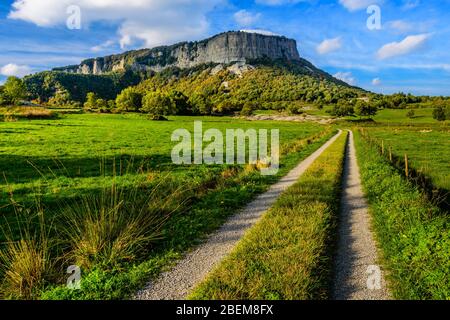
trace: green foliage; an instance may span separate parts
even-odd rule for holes
[[[155,92],[151,92],[146,94],[143,98],[141,111],[149,114],[155,120],[163,120],[165,115],[166,116],[174,114],[175,110],[175,106],[174,102],[170,99],[169,95],[159,91]]]
[[[253,103],[249,102],[246,102],[242,108],[241,113],[241,115],[246,116],[251,116],[256,109]]]
[[[408,118],[413,119],[415,116],[415,111],[412,109],[408,111],[406,115]]]
[[[0,100],[0,104],[3,105],[9,104],[13,104],[17,105],[23,100],[27,98],[27,90],[22,80],[16,77],[10,76],[12,77],[8,77],[3,87],[2,92],[0,92],[1,97]]]
[[[135,112],[139,111],[142,107],[142,99],[143,97],[141,93],[137,91],[137,89],[133,87],[130,87],[125,89],[117,96],[116,101],[116,106],[119,112],[120,111],[130,111]]]
[[[208,96],[202,93],[195,92],[190,96],[189,100],[189,104],[192,106],[192,110],[194,114],[207,115],[211,114],[211,113],[213,109],[212,104]]]
[[[344,100],[340,100],[337,104],[333,106],[333,108],[331,112],[332,115],[338,117],[345,117],[354,115],[355,111],[354,112],[354,107],[345,101]]]
[[[178,115],[193,115],[192,107],[191,106],[189,102],[189,98],[183,93],[179,91],[175,90],[171,90],[169,93],[169,97],[174,104],[175,109],[175,113]]]
[[[138,84],[142,79],[140,75],[130,71],[122,72],[115,72],[103,75],[87,75],[57,71],[47,71],[24,77],[24,82],[29,93],[32,99],[38,99],[43,102],[49,101],[60,90],[67,90],[72,100],[79,102],[84,102],[88,92],[95,92],[100,98],[107,99],[115,99],[118,94],[125,88]]]
[[[358,100],[355,105],[354,110],[356,115],[360,117],[367,117],[371,118],[377,114],[378,110],[377,106],[372,103],[364,101],[365,100]]]
[[[433,118],[438,121],[445,121],[447,118],[447,113],[444,107],[440,106],[433,110]]]

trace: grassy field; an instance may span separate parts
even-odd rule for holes
[[[156,275],[169,266],[187,249],[198,242],[210,232],[219,227],[227,217],[245,204],[316,149],[333,134],[333,129],[315,124],[301,124],[266,122],[249,122],[228,118],[201,118],[175,117],[166,122],[154,122],[138,115],[67,115],[59,119],[0,123],[1,140],[0,145],[0,168],[5,178],[1,185],[2,213],[2,234],[10,240],[21,236],[22,242],[10,242],[0,253],[2,282],[0,293],[4,298],[85,299],[119,299],[131,295],[151,277]],[[277,176],[264,177],[251,166],[174,166],[169,158],[173,144],[169,141],[172,131],[179,128],[193,129],[193,120],[203,120],[205,129],[216,128],[223,131],[227,128],[280,128],[282,149],[281,170]],[[65,267],[74,263],[83,267],[82,290],[73,291],[58,285],[66,280]],[[25,286],[29,291],[17,290]],[[50,263],[36,263],[32,261],[45,261]],[[16,214],[20,223],[16,226]]]
[[[407,154],[410,167],[431,178],[434,185],[442,189],[450,190],[450,160],[448,156],[450,148],[449,128],[435,125],[427,128],[410,126],[394,127],[379,126],[366,129],[370,137],[377,139],[381,144],[383,140],[387,152],[392,147],[392,153],[399,158],[403,159]]]
[[[302,177],[300,181],[283,194],[274,206],[244,237],[233,252],[221,263],[195,291],[189,298],[193,299],[246,300],[275,299],[288,300],[325,299],[329,298],[329,288],[332,265],[332,249],[339,205],[339,194],[343,164],[345,145],[348,136],[344,133],[334,144],[321,155]]]
[[[450,299],[450,225],[448,212],[441,211],[427,200],[419,189],[406,180],[386,159],[379,154],[377,149],[370,147],[357,132],[356,136],[357,155],[361,169],[362,181],[369,201],[372,214],[374,227],[383,255],[383,263],[388,271],[388,276],[395,298],[404,299]],[[414,140],[404,138],[403,144],[409,146]],[[418,144],[417,149],[424,151]]]
[[[213,171],[220,172],[223,168],[207,166],[176,167],[172,165],[170,155],[174,144],[169,140],[174,129],[185,128],[192,130],[194,120],[204,120],[204,129],[215,128],[221,130],[237,128],[281,128],[281,143],[286,144],[318,133],[324,128],[314,124],[299,125],[286,123],[266,123],[248,122],[227,118],[201,118],[175,117],[167,122],[156,122],[148,121],[145,116],[133,115],[87,115],[69,115],[57,120],[35,121],[23,121],[7,123],[0,123],[0,173],[2,174],[0,207],[6,205],[7,199],[12,195],[17,202],[33,199],[37,194],[47,199],[64,198],[91,193],[100,187],[110,185],[113,177],[122,185],[133,185],[138,180],[147,179],[149,174],[161,174],[168,173],[184,178],[200,177]]]

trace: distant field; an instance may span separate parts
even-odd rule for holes
[[[445,127],[433,126],[428,128],[420,127],[403,126],[405,127],[380,127],[368,128],[369,135],[378,139],[384,140],[386,147],[391,146],[394,154],[402,158],[407,153],[411,167],[432,178],[434,184],[438,187],[450,190],[450,129]]]
[[[407,109],[388,109],[380,110],[378,114],[373,119],[378,122],[389,123],[414,124],[424,123],[429,124],[437,124],[437,121],[432,117],[433,109],[431,108],[423,108],[421,109],[413,109],[415,114],[412,118],[407,117],[407,113],[411,110]]]

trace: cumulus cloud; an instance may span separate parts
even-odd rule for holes
[[[356,84],[356,80],[354,76],[353,76],[351,72],[339,72],[333,75],[333,77],[334,77],[345,82],[350,85],[354,85]]]
[[[368,8],[370,5],[379,4],[383,2],[383,0],[339,0],[339,3],[343,6],[350,11],[355,11]]]
[[[317,53],[321,54],[322,55],[326,54],[339,50],[342,46],[342,41],[340,37],[336,37],[338,38],[328,39],[324,40],[323,42],[318,45],[316,49]]]
[[[234,14],[234,18],[237,23],[241,26],[245,26],[244,27],[253,25],[256,22],[260,19],[261,15],[260,13],[256,13],[254,14],[246,10],[240,10]]]
[[[395,42],[389,43],[380,48],[377,53],[377,57],[381,60],[397,56],[405,55],[416,51],[422,47],[430,37],[430,34],[420,34],[418,35],[414,35],[406,37],[405,39],[399,42]]]
[[[129,0],[125,1],[120,0],[15,0],[8,18],[27,21],[42,27],[51,27],[65,24],[69,16],[66,9],[73,5],[79,6],[81,10],[81,20],[83,28],[96,21],[113,21],[119,24],[118,33],[120,37],[120,43],[123,48],[140,40],[148,47],[189,39],[205,35],[208,28],[206,14],[224,0]]]
[[[380,78],[374,78],[372,81],[372,85],[377,86],[381,85],[381,83],[382,83]]]
[[[0,74],[4,76],[10,76],[23,77],[32,73],[32,71],[30,67],[26,65],[19,65],[11,63],[0,68]]]

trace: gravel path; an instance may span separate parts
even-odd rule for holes
[[[376,265],[378,261],[377,254],[377,249],[371,229],[371,219],[368,210],[368,205],[362,190],[360,174],[356,156],[353,134],[351,131],[346,153],[346,162],[344,170],[343,185],[343,190],[341,202],[341,214],[340,219],[338,249],[335,266],[335,277],[333,293],[333,298],[337,300],[384,300],[391,299],[380,267]]]
[[[198,283],[202,281],[207,275],[224,257],[230,253],[247,230],[255,224],[259,219],[275,202],[282,192],[294,184],[307,169],[342,133],[341,131],[310,156],[302,162],[286,176],[277,183],[272,186],[268,191],[258,197],[244,208],[241,212],[232,217],[217,231],[210,236],[206,242],[196,248],[185,256],[171,271],[164,273],[155,281],[148,284],[145,289],[141,290],[136,294],[135,299],[142,300],[180,300],[185,299]]]

